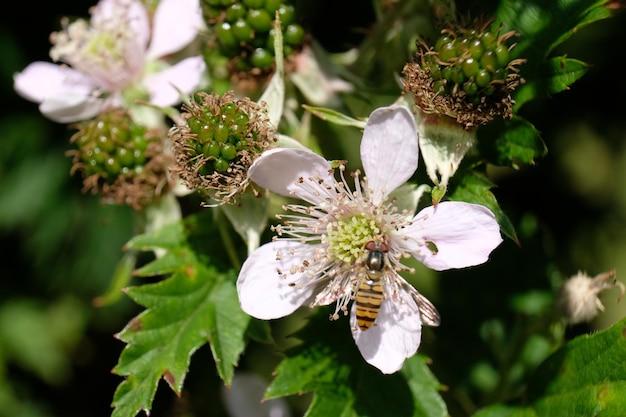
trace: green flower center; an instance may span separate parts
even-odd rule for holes
[[[380,235],[381,231],[376,221],[363,215],[355,215],[348,218],[339,220],[328,225],[327,232],[328,254],[346,263],[353,263],[362,255],[365,244],[373,240]]]

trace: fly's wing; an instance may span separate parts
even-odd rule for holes
[[[421,321],[425,326],[435,327],[439,326],[441,321],[440,316],[435,306],[424,296],[418,291],[414,287],[398,274],[395,274],[397,280],[401,287],[409,293],[416,303],[421,317]]]
[[[433,304],[424,296],[412,287],[413,291],[411,291],[413,297],[418,306],[419,312],[420,310],[421,320],[424,325],[432,327],[436,327],[440,325],[440,316],[437,310]]]

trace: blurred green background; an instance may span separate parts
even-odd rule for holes
[[[36,105],[17,96],[12,87],[12,75],[33,61],[48,60],[49,34],[57,28],[61,16],[85,16],[92,1],[67,1],[35,3],[13,2],[12,11],[3,13],[0,34],[3,111],[0,115],[0,291],[0,416],[109,416],[111,398],[121,379],[110,373],[124,345],[113,337],[140,309],[124,297],[110,307],[95,308],[91,301],[106,291],[123,246],[133,233],[132,209],[100,205],[97,196],[80,194],[81,179],[69,175],[71,160],[65,155],[70,134],[66,126],[56,124],[40,116]],[[562,279],[581,270],[593,275],[615,268],[620,281],[626,282],[621,272],[626,270],[626,167],[626,84],[618,65],[626,33],[626,14],[622,10],[612,19],[585,28],[555,51],[592,64],[588,73],[568,91],[546,100],[526,104],[520,113],[540,130],[548,148],[548,156],[537,165],[516,171],[494,167],[490,171],[497,186],[493,192],[517,228],[521,247],[508,240],[494,252],[492,262],[473,270],[441,273],[433,299],[444,318],[442,327],[426,333],[423,351],[434,359],[433,372],[443,383],[460,389],[450,391],[448,401],[463,404],[464,395],[476,395],[493,381],[493,358],[487,344],[490,336],[509,337],[508,329],[532,315],[532,305],[547,299]],[[329,50],[343,51],[358,44],[372,18],[371,9],[356,1],[332,6],[337,24],[328,24],[328,16],[315,16],[310,20],[315,34]],[[569,336],[609,326],[626,314],[626,302],[617,305],[617,289],[602,295],[607,311],[594,323],[568,329]],[[195,355],[188,384],[218,389],[202,383],[204,372],[212,372],[209,350],[203,348]],[[174,415],[173,394],[161,388],[152,415]],[[463,6],[487,8],[493,2],[473,2]],[[316,2],[322,11],[330,2]]]

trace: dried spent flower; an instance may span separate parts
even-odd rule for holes
[[[184,105],[182,117],[186,122],[172,128],[168,134],[172,140],[176,162],[170,171],[179,176],[188,189],[197,190],[210,200],[206,205],[216,205],[233,202],[234,197],[244,192],[249,184],[247,173],[249,167],[257,157],[276,143],[275,130],[268,116],[266,108],[246,97],[239,99],[231,91],[221,96],[216,94],[198,93],[198,99]]]
[[[405,90],[413,94],[416,106],[424,113],[451,117],[468,130],[474,127],[490,123],[498,116],[509,120],[512,115],[513,100],[511,94],[519,84],[523,82],[518,73],[518,65],[525,63],[524,59],[511,59],[511,52],[515,44],[508,45],[511,38],[517,34],[513,31],[501,33],[502,27],[494,31],[489,28],[491,21],[484,23],[478,20],[474,22],[475,28],[456,27],[451,24],[441,31],[441,35],[431,47],[422,40],[417,41],[418,50],[415,54],[414,61],[406,64],[403,70]]]
[[[126,204],[137,210],[144,208],[160,197],[171,186],[167,168],[173,161],[173,157],[165,152],[165,148],[162,142],[162,136],[158,130],[151,130],[133,121],[126,110],[116,109],[101,114],[95,119],[73,125],[77,130],[69,141],[77,147],[66,154],[73,157],[72,175],[79,170],[84,176],[83,192],[101,193],[103,202],[114,204]]]
[[[620,287],[620,295],[618,301],[624,296],[625,290],[624,284],[616,279],[616,271],[612,270],[600,274],[593,278],[589,277],[586,273],[580,272],[576,275],[570,278],[563,284],[558,293],[557,302],[558,308],[569,323],[574,324],[591,321],[599,312],[604,311],[604,307],[598,296],[599,293],[607,289],[611,289],[616,287]]]

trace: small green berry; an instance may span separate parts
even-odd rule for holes
[[[250,58],[251,63],[256,67],[262,70],[270,69],[273,64],[274,60],[274,56],[270,52],[263,48],[256,48]]]
[[[264,9],[249,9],[247,16],[247,20],[251,27],[255,30],[261,32],[268,32],[272,27],[273,22],[272,18],[268,12]]]
[[[299,45],[303,41],[305,33],[301,25],[297,24],[290,24],[285,28],[284,37],[284,42],[290,45],[295,46]]]

